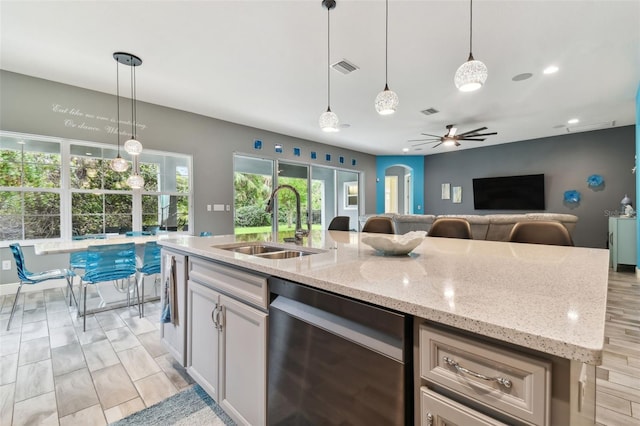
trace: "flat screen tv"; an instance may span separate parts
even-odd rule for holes
[[[545,210],[544,174],[535,174],[533,175],[527,175],[500,177],[480,178],[473,179],[474,208],[477,210]]]

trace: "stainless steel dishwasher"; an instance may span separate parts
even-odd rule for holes
[[[271,301],[269,309],[268,392],[267,418],[270,425],[413,425],[411,325],[410,316],[277,278],[269,278]]]

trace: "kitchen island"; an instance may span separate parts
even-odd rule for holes
[[[437,326],[469,338],[517,351],[549,361],[548,375],[554,379],[545,383],[551,402],[544,404],[542,420],[527,420],[521,424],[557,424],[568,419],[574,424],[590,424],[596,412],[591,412],[595,393],[595,368],[602,360],[608,276],[608,251],[599,249],[534,245],[488,241],[428,238],[407,256],[383,256],[360,240],[365,234],[336,231],[313,231],[302,246],[282,245],[315,252],[309,255],[287,259],[269,259],[220,248],[243,241],[233,236],[197,237],[181,236],[159,242],[166,250],[268,276],[273,276],[411,315],[415,318],[414,353],[416,396],[416,425],[422,420],[418,410],[420,386],[437,389],[466,401],[465,391],[442,385],[419,366],[424,348],[420,348],[421,326]],[[263,242],[271,240],[270,234],[255,237]]]

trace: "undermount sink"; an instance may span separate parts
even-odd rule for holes
[[[313,251],[267,244],[263,242],[246,242],[248,243],[243,243],[227,245],[218,245],[213,247],[221,249],[268,259],[285,259],[301,257],[322,252],[323,251]]]

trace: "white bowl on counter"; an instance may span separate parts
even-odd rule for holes
[[[425,231],[412,231],[402,235],[393,235],[381,234],[374,236],[366,236],[361,238],[362,242],[368,245],[384,255],[405,255],[409,253],[422,243],[427,234]]]

